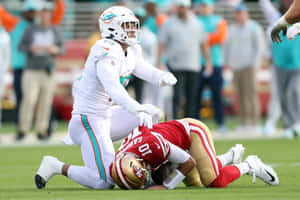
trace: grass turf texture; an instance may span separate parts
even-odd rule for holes
[[[175,190],[169,191],[141,191],[123,191],[118,189],[110,190],[92,190],[81,186],[67,178],[60,176],[56,176],[51,179],[44,190],[39,190],[35,188],[33,177],[40,164],[41,160],[44,155],[52,155],[57,157],[61,160],[69,163],[81,165],[82,163],[80,149],[76,147],[55,146],[49,147],[18,147],[0,148],[0,200],[32,200],[36,199],[41,200],[79,200],[102,199],[118,199],[122,200],[149,199],[153,200],[164,199],[180,200],[187,199],[207,199],[211,200],[216,199],[228,199],[232,200],[239,199],[248,200],[273,199],[280,199],[284,200],[291,199],[300,199],[300,164],[299,147],[300,139],[294,140],[259,140],[237,141],[218,141],[215,143],[218,154],[222,154],[230,148],[234,143],[242,143],[246,147],[245,156],[252,154],[258,154],[266,163],[274,165],[280,180],[280,184],[274,187],[270,187],[258,179],[255,185],[251,183],[252,177],[245,175],[224,189],[200,188],[186,188],[181,184]]]

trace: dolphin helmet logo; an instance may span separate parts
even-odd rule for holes
[[[107,13],[106,15],[102,17],[103,22],[107,24],[108,24],[117,16],[111,12]]]

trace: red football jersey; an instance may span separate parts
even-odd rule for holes
[[[167,160],[168,155],[170,151],[169,143],[163,137],[156,133],[152,133],[150,129],[144,129],[140,127],[141,128],[137,128],[129,134],[129,135],[124,141],[116,154],[117,157],[121,156],[122,154],[126,152],[130,152],[135,154],[146,161],[151,167],[154,171],[157,168]],[[143,129],[143,131],[140,130]]]
[[[172,120],[174,121],[171,121],[160,123],[154,125],[152,131],[159,133],[161,135],[167,140],[173,144],[179,147],[184,150],[187,150],[190,146],[190,137],[182,123],[176,120]]]
[[[168,121],[170,122],[161,123],[154,125],[153,129],[149,129],[145,127],[141,127],[137,128],[129,134],[129,135],[124,141],[116,154],[117,158],[126,152],[130,152],[135,154],[146,161],[152,168],[154,170],[162,164],[167,161],[167,158],[170,152],[169,142],[174,144],[185,150],[189,147],[190,143],[190,139],[184,127],[180,122],[174,121]]]

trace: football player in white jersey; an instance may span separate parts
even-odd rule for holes
[[[102,39],[96,42],[92,48],[85,64],[82,75],[73,85],[73,94],[74,102],[72,116],[68,129],[69,135],[73,142],[81,147],[82,156],[85,166],[68,165],[51,156],[45,156],[35,177],[35,181],[37,188],[44,188],[47,182],[53,175],[60,174],[65,175],[81,185],[96,189],[106,189],[111,188],[115,185],[109,173],[111,164],[113,162],[115,153],[112,140],[117,140],[127,135],[130,130],[139,125],[143,126],[152,127],[152,118],[159,115],[157,110],[152,106],[148,106],[142,105],[130,97],[123,86],[127,85],[131,74],[154,84],[162,85],[173,85],[178,81],[171,73],[162,71],[152,66],[143,59],[140,45],[137,44],[137,37],[139,29],[139,21],[134,15],[132,11],[127,8],[119,6],[114,6],[104,11],[100,16],[99,21]],[[120,106],[114,109],[113,103]]]

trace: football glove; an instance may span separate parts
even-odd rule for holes
[[[300,24],[298,23],[296,24],[295,24],[287,29],[287,39],[289,40],[293,40],[296,36],[297,35],[300,33]]]
[[[177,80],[175,76],[171,73],[169,72],[165,72],[161,77],[159,83],[160,86],[164,86],[168,85],[171,86],[176,84]]]
[[[282,42],[282,40],[280,36],[281,31],[283,31],[284,36],[285,35],[289,24],[285,19],[283,15],[275,24],[272,29],[271,32],[271,38],[273,42],[277,42],[278,43]]]
[[[151,115],[147,113],[142,111],[143,112],[139,112],[137,113],[137,117],[139,120],[139,126],[144,126],[151,129],[152,127],[152,117]]]

